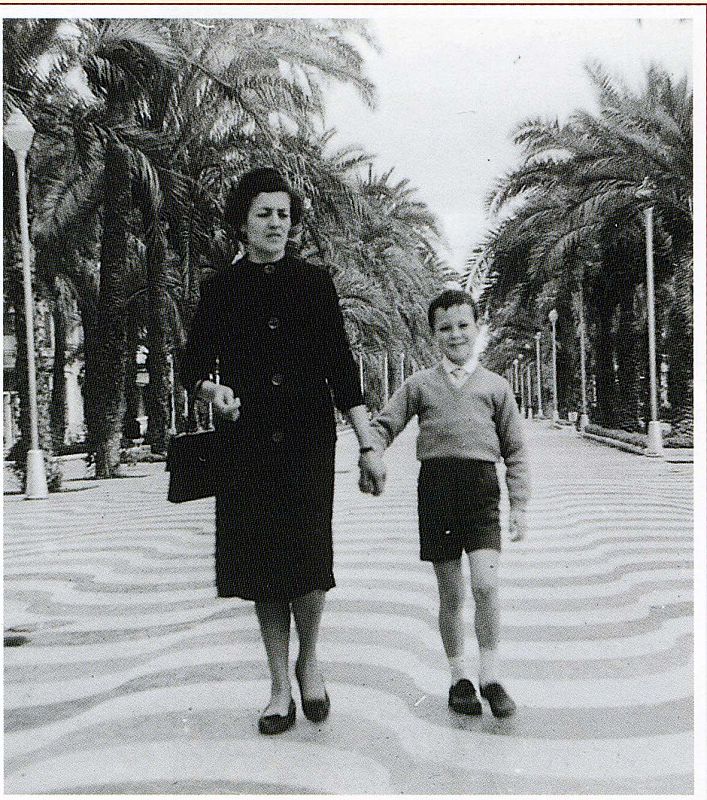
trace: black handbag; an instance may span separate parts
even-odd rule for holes
[[[168,443],[166,469],[169,473],[168,502],[179,503],[215,496],[221,470],[221,450],[219,433],[215,429],[197,432],[179,434],[171,437]]]

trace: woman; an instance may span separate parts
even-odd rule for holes
[[[253,600],[271,674],[271,698],[259,720],[260,733],[276,734],[294,725],[295,713],[288,668],[291,613],[300,639],[295,670],[306,718],[318,722],[327,718],[330,702],[315,651],[326,591],[335,585],[332,564],[332,515],[336,429],[332,399],[341,412],[347,412],[361,449],[361,465],[377,491],[382,490],[384,475],[375,464],[369,424],[334,285],[326,271],[284,253],[291,226],[300,223],[303,202],[275,170],[265,167],[246,174],[227,198],[225,220],[245,248],[245,257],[214,277],[203,289],[183,359],[182,374],[185,386],[195,386],[198,397],[213,404],[223,444],[223,479],[216,496],[216,579],[218,596]],[[219,384],[213,380],[218,360]]]

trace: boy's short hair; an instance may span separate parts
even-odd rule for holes
[[[454,306],[467,305],[472,309],[475,322],[478,322],[479,316],[477,305],[473,298],[469,293],[459,289],[447,289],[431,301],[428,311],[428,319],[430,327],[434,332],[436,312],[440,309],[446,310]]]

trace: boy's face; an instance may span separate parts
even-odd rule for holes
[[[472,356],[478,331],[472,308],[468,305],[455,305],[447,309],[437,309],[435,313],[434,328],[433,334],[436,342],[446,357],[452,362],[458,365],[463,365]]]

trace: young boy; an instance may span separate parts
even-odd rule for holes
[[[483,713],[465,658],[463,612],[465,593],[461,562],[462,550],[468,555],[475,610],[474,624],[480,652],[479,691],[497,718],[513,715],[516,705],[499,681],[497,654],[500,630],[499,575],[500,536],[499,491],[495,463],[502,459],[506,466],[506,478],[510,499],[510,528],[512,541],[522,540],[526,530],[525,511],[529,495],[529,477],[521,419],[509,382],[479,365],[473,351],[478,332],[476,307],[472,296],[460,290],[446,290],[431,302],[428,316],[435,340],[443,354],[441,363],[410,376],[374,420],[378,461],[362,469],[360,489],[377,494],[382,491],[385,472],[381,454],[415,414],[419,418],[417,456],[421,463],[418,485],[420,558],[433,564],[439,591],[439,629],[452,674],[448,705],[457,713],[475,715]]]

